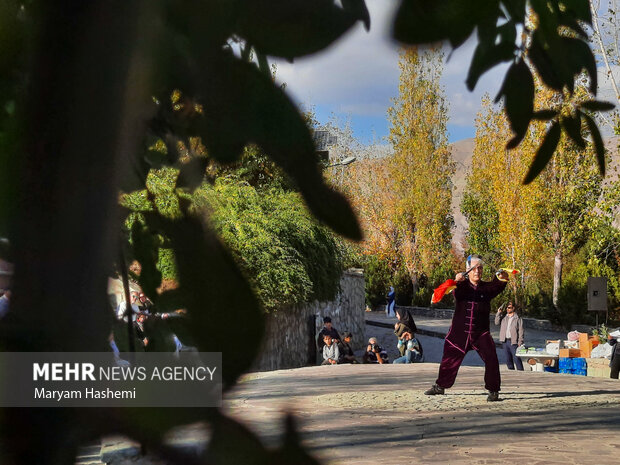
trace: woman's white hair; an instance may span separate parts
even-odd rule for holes
[[[472,261],[476,260],[477,261],[481,263],[483,261],[481,256],[477,254],[472,254],[467,257],[466,268],[468,270],[470,269],[472,265]]]

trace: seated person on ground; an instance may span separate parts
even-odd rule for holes
[[[403,308],[399,308],[396,310],[396,314],[398,321],[395,325],[394,334],[401,340],[405,332],[411,333],[412,337],[417,329],[414,320],[409,310]]]
[[[331,317],[327,316],[323,318],[324,326],[319,333],[317,337],[317,347],[319,351],[322,351],[324,343],[324,337],[326,334],[331,336],[332,340],[337,344],[340,344],[341,338],[338,332],[332,325]]]
[[[388,362],[388,357],[387,352],[382,349],[378,343],[376,337],[371,337],[368,342],[369,342],[367,347],[366,352],[363,357],[363,363],[376,363],[383,364]]]
[[[352,339],[352,334],[348,331],[343,333],[343,340],[341,345],[342,349],[340,363],[359,363],[355,357],[354,352],[350,344]]]
[[[401,356],[393,361],[394,364],[403,363],[418,363],[423,361],[423,352],[422,347],[418,340],[413,337],[411,333],[407,332],[403,334],[403,339],[399,341],[398,346]]]
[[[330,335],[326,334],[323,338],[324,343],[323,350],[323,360],[322,365],[333,365],[337,364],[340,357],[340,352],[336,343],[335,343]]]

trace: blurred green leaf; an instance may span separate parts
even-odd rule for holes
[[[156,267],[157,257],[157,242],[145,225],[138,221],[135,221],[132,226],[131,233],[131,237],[134,255],[136,259],[140,262],[141,270],[139,277],[139,282],[140,286],[146,295],[152,296],[157,294],[156,290],[161,284],[162,274]]]
[[[269,452],[254,433],[250,429],[233,419],[220,415],[213,421],[212,426],[213,432],[206,451],[204,455],[205,463],[214,464],[224,463],[250,465],[269,465],[274,462],[270,461]]]
[[[475,0],[468,2],[457,0],[437,0],[432,2],[423,0],[402,0],[395,20],[393,34],[396,40],[408,44],[423,44],[437,42],[443,40],[449,40],[454,49],[459,46],[470,36],[478,22],[491,18],[497,19],[501,13],[499,9],[499,0]]]
[[[192,336],[198,348],[204,352],[223,352],[223,378],[226,385],[231,386],[240,375],[249,369],[258,352],[264,332],[264,318],[260,306],[247,281],[242,275],[229,253],[210,230],[204,228],[199,220],[191,216],[186,216],[178,220],[159,219],[162,229],[170,239],[174,249],[177,262],[180,286],[177,291],[182,297],[192,322]],[[239,343],[243,343],[243,350],[239,350]]]
[[[270,70],[267,58],[265,54],[257,51],[256,56],[257,54],[258,67],[261,72],[266,76],[271,77],[271,70]]]
[[[184,299],[184,294],[181,290],[177,289],[173,289],[164,292],[158,295],[153,295],[152,300],[156,307],[158,312],[163,313],[169,313],[173,312],[177,310],[186,308],[186,302]]]
[[[496,102],[503,96],[506,113],[510,122],[511,128],[515,134],[514,138],[507,144],[507,148],[515,148],[521,141],[526,133],[533,114],[534,86],[534,81],[530,69],[524,61],[520,61],[510,66],[501,89],[496,98]]]
[[[177,187],[189,188],[192,191],[199,187],[200,184],[204,181],[205,175],[205,170],[209,160],[205,157],[193,157],[187,162],[181,165],[179,175],[177,179]]]
[[[516,22],[523,23],[525,19],[526,9],[526,0],[503,0],[502,3],[507,10],[511,18]]]
[[[196,344],[192,336],[191,325],[191,320],[188,316],[184,315],[180,315],[175,313],[170,315],[166,320],[167,323],[172,332],[175,334],[182,344],[191,347],[195,347]]]
[[[589,115],[583,114],[583,118],[584,118],[591,134],[595,149],[600,173],[604,177],[606,172],[605,151],[606,151],[603,140],[601,136],[600,132],[595,122]]]
[[[278,449],[272,452],[272,457],[270,463],[281,465],[317,465],[320,463],[304,449],[301,443],[301,438],[298,432],[294,417],[290,413],[285,416],[285,433],[282,446]]]
[[[575,143],[581,148],[585,148],[586,144],[581,133],[581,113],[578,112],[576,116],[570,115],[563,116],[560,118],[560,122],[564,130]]]
[[[314,0],[310,2],[305,0],[240,0],[236,24],[234,29],[236,33],[248,40],[255,48],[266,55],[283,57],[289,59],[314,53],[326,47],[352,27],[360,17],[361,7],[365,8],[364,1],[349,2],[350,8],[340,8],[331,0]]]
[[[507,23],[496,29],[496,35],[489,41],[484,41],[481,39],[474,53],[466,81],[467,86],[470,91],[474,89],[477,82],[482,74],[498,64],[513,59],[516,48],[515,44],[516,34],[516,27],[514,23]],[[496,44],[496,37],[499,37],[500,41]]]
[[[160,151],[154,150],[147,150],[145,157],[145,161],[149,164],[152,169],[158,169],[168,164],[167,154]]]
[[[552,89],[559,91],[562,91],[563,87],[563,82],[557,74],[552,63],[552,61],[543,44],[541,35],[539,31],[535,31],[532,36],[531,43],[528,49],[528,56],[538,72],[545,85]]]
[[[601,101],[590,100],[580,104],[580,107],[592,111],[610,111],[615,108],[615,104],[609,102]]]
[[[174,352],[176,349],[176,344],[173,338],[173,332],[168,323],[168,319],[164,319],[150,315],[148,315],[143,323],[145,335],[148,339],[148,342],[145,348],[145,352]]]
[[[560,0],[559,3],[563,6],[563,10],[565,15],[570,15],[577,20],[583,21],[588,24],[592,24],[592,18],[590,6],[590,2],[587,0]]]
[[[354,15],[354,17],[363,22],[364,26],[367,31],[370,29],[370,17],[369,12],[366,5],[365,0],[342,0],[342,4],[344,9]]]
[[[596,62],[594,55],[588,43],[582,39],[574,38],[562,38],[561,46],[564,56],[561,58],[570,66],[571,76],[571,81],[573,81],[573,76],[577,75],[585,70],[589,76],[590,92],[596,96],[598,85],[598,78]],[[568,86],[572,93],[573,88],[572,84]],[[555,60],[556,64],[560,60]]]
[[[318,159],[310,132],[304,119],[285,93],[251,64],[242,62],[230,56],[222,56],[218,66],[221,72],[206,85],[205,92],[210,97],[205,106],[205,116],[200,122],[204,142],[209,154],[222,161],[231,161],[239,156],[243,147],[251,143],[256,143],[292,178],[314,215],[340,234],[356,240],[361,238],[361,231],[354,214],[345,197],[329,188],[324,181],[318,165]]]
[[[561,129],[558,122],[554,122],[546,133],[545,138],[538,150],[527,174],[523,182],[526,185],[532,182],[536,178],[549,162],[555,151],[559,142],[561,134]]]
[[[545,109],[543,110],[535,111],[532,116],[533,119],[546,121],[544,120],[549,120],[557,116],[558,112],[558,111],[555,110]]]

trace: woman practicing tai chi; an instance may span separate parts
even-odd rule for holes
[[[444,395],[444,390],[453,386],[460,366],[467,352],[472,349],[476,350],[485,364],[485,387],[489,392],[488,401],[499,401],[500,379],[499,365],[494,342],[490,333],[489,321],[490,307],[490,301],[505,289],[509,274],[503,270],[498,271],[495,278],[490,282],[482,281],[483,268],[481,256],[475,255],[470,255],[467,260],[467,272],[457,274],[452,284],[456,286],[454,290],[454,296],[456,303],[455,310],[450,329],[445,339],[443,355],[436,382],[429,390],[425,391],[425,395]]]

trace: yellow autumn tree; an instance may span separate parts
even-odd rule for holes
[[[522,270],[517,280],[511,280],[513,294],[517,300],[521,299],[527,288],[539,275],[540,268],[541,246],[536,237],[531,226],[533,213],[538,202],[538,195],[535,186],[523,186],[522,181],[531,162],[535,147],[531,138],[527,138],[518,148],[511,150],[505,149],[505,142],[510,136],[510,127],[503,110],[494,108],[489,98],[485,96],[482,103],[482,108],[476,119],[476,136],[471,169],[467,179],[466,189],[461,208],[468,221],[468,242],[470,246],[470,252],[482,254],[492,267],[510,267]]]
[[[548,123],[543,120],[533,124],[523,142],[518,148],[509,151],[505,147],[505,142],[510,134],[510,128],[503,109],[494,107],[486,96],[476,122],[477,133],[471,168],[461,208],[469,223],[468,240],[473,252],[486,253],[493,265],[515,267],[523,272],[512,282],[513,294],[518,301],[526,301],[526,297],[541,292],[552,296],[553,305],[558,309],[558,298],[562,284],[562,272],[565,261],[588,237],[592,230],[593,218],[604,214],[600,206],[605,199],[602,180],[596,165],[596,157],[592,146],[583,152],[570,140],[562,135],[554,156],[538,177],[531,184],[524,185],[523,181],[535,157],[537,148],[548,129]],[[537,86],[535,109],[552,108],[559,113],[570,115],[571,107],[554,93]],[[618,189],[614,185],[608,192]]]
[[[388,111],[391,126],[389,138],[395,154],[388,160],[388,171],[395,199],[391,216],[397,234],[393,252],[395,257],[402,257],[416,292],[421,275],[430,277],[446,272],[451,266],[451,230],[453,226],[451,207],[453,185],[451,179],[456,169],[448,147],[447,130],[447,105],[439,82],[442,70],[442,54],[436,50],[421,51],[415,48],[408,48],[401,52],[399,61],[400,73],[399,94]]]

